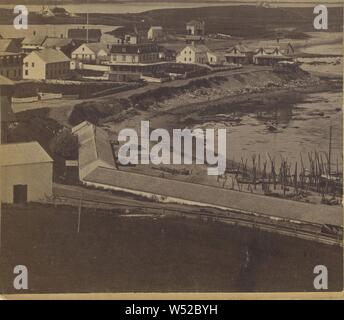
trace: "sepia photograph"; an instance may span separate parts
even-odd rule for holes
[[[277,297],[282,294],[303,293],[343,294],[343,1],[166,0],[0,0],[0,112],[1,128],[0,153],[0,298],[13,299],[43,297],[104,298],[119,297],[123,294],[153,294],[160,298],[173,294],[233,294],[270,294]],[[125,314],[145,314],[133,304]],[[213,311],[211,305],[203,308],[203,315]],[[160,310],[152,308],[150,315],[155,318]],[[184,312],[177,306],[170,313]]]

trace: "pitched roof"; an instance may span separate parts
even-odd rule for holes
[[[105,50],[107,53],[109,50],[106,43],[102,42],[94,42],[96,43],[91,43],[85,44],[89,49],[96,53],[100,51],[101,50]]]
[[[150,29],[155,30],[163,30],[162,26],[151,26]]]
[[[70,60],[65,54],[58,50],[51,48],[44,48],[46,49],[34,51],[30,54],[35,54],[39,56],[44,62],[48,63],[52,63],[65,62],[70,61]]]
[[[5,86],[3,85],[7,86],[10,85],[14,85],[14,82],[7,78],[1,75],[0,76],[0,86]]]
[[[187,25],[193,25],[203,23],[203,21],[199,20],[192,20],[188,22],[187,21]]]
[[[0,39],[0,52],[12,52],[16,53],[20,52],[20,48],[19,39]]]
[[[113,154],[111,145],[109,141],[106,133],[103,129],[99,128],[87,121],[85,121],[72,128],[73,134],[77,135],[79,144],[79,174],[81,179],[82,179],[91,172],[99,166],[110,168],[116,168],[116,166]]]
[[[46,39],[48,37],[46,36],[38,35],[30,37],[30,36],[24,38],[23,42],[22,40],[22,45],[42,45]]]
[[[63,47],[68,45],[74,42],[72,41],[74,40],[67,38],[47,38],[42,45],[46,48]]]
[[[187,49],[188,48],[192,49],[197,53],[204,53],[211,52],[209,48],[207,46],[200,44],[195,44],[193,45],[189,45],[185,47],[181,50],[179,51],[181,52]]]
[[[0,165],[3,166],[22,165],[27,164],[40,163],[53,162],[53,160],[48,154],[41,146],[38,142],[35,141],[33,142],[18,143],[4,144],[0,145]]]

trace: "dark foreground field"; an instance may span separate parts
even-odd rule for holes
[[[76,234],[77,224],[77,208],[57,208],[31,204],[29,207],[3,208],[2,229],[2,247],[0,259],[0,293],[13,293],[14,266],[21,264],[26,265],[29,271],[29,291],[37,293],[58,292],[154,292],[181,291],[196,292],[200,291],[213,292],[250,291],[313,291],[313,266],[321,264],[327,266],[329,273],[329,291],[342,290],[342,250],[338,248],[243,228],[230,226],[219,223],[173,217],[159,218],[120,217],[115,213],[98,212],[84,210],[82,214],[80,234]]]

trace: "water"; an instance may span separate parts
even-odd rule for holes
[[[257,1],[255,0],[240,1],[224,2],[204,2],[200,3],[194,2],[140,2],[106,3],[93,3],[90,1],[86,6],[87,0],[84,0],[85,4],[69,4],[59,5],[59,7],[63,7],[68,11],[75,14],[88,12],[93,13],[111,13],[115,14],[132,13],[139,13],[151,10],[175,8],[193,8],[200,7],[223,6],[248,5],[256,5]],[[314,1],[300,2],[298,1],[294,3],[288,2],[271,3],[270,7],[311,7],[315,6]],[[40,11],[43,5],[27,5],[28,9],[31,11]],[[22,4],[18,0],[16,4],[0,4],[0,8],[12,9],[17,4]],[[335,2],[326,4],[328,7],[335,6],[340,6],[342,2]],[[52,2],[51,7],[55,4]]]
[[[306,94],[302,101],[292,104],[286,102],[271,108],[259,107],[260,113],[254,112],[251,113],[237,112],[235,116],[240,116],[242,120],[241,125],[233,126],[226,122],[210,122],[194,125],[194,127],[209,128],[227,128],[227,159],[240,161],[241,158],[246,159],[250,162],[253,155],[260,155],[262,161],[269,160],[269,154],[279,164],[282,157],[287,158],[289,162],[300,162],[301,158],[306,166],[308,165],[308,154],[316,151],[322,153],[325,162],[326,160],[325,153],[328,153],[329,145],[329,129],[332,125],[332,166],[335,170],[337,158],[340,166],[342,162],[342,146],[343,142],[342,117],[342,112],[341,112],[343,97],[341,92],[324,92],[318,93]],[[267,128],[265,123],[269,120],[277,121],[279,129],[275,132],[270,132]]]
[[[0,25],[0,34],[4,37],[20,37],[33,36],[34,32],[40,36],[59,37],[62,35],[67,38],[68,29],[75,28],[80,28],[85,27],[86,24],[75,24],[55,25],[51,25],[47,24],[45,25],[29,25],[28,30],[17,30],[11,25]],[[89,24],[89,28],[101,29],[103,33],[106,32],[111,31],[117,28],[116,26],[96,25]]]

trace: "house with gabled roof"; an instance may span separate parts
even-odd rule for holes
[[[110,52],[111,46],[107,44],[102,42],[97,42],[99,43],[85,43],[80,46],[72,52],[71,57],[72,59],[80,62],[89,63],[93,63],[97,64],[101,62],[101,61],[108,60]]]
[[[234,46],[228,51],[225,54],[226,61],[229,63],[240,64],[248,64],[253,63],[253,56],[257,50],[254,48],[243,44],[239,44]]]
[[[34,34],[36,35],[25,37],[21,44],[22,50],[25,53],[29,53],[35,50],[38,50],[43,49],[43,44],[47,38],[47,36],[38,35]]]
[[[0,163],[1,177],[0,181],[1,199],[1,203],[19,203],[44,201],[48,198],[52,196],[53,172],[53,160],[45,150],[41,146],[37,141],[32,142],[28,142],[4,144],[0,144]]]
[[[42,46],[45,48],[51,48],[59,50],[69,57],[71,56],[72,51],[76,48],[76,44],[74,40],[73,39],[65,38],[52,37],[49,37],[43,42]]]
[[[70,59],[62,52],[58,50],[50,48],[45,49],[31,52],[29,55],[24,58],[23,75],[24,79],[42,80],[51,79],[63,79],[67,77],[70,73]]]
[[[291,61],[294,59],[290,56],[285,54],[284,53],[279,47],[269,47],[267,48],[260,48],[258,49],[253,57],[253,63],[259,65],[274,65],[279,62],[282,61]]]
[[[211,52],[209,48],[202,44],[192,44],[194,45],[189,45],[185,47],[181,50],[179,52],[177,55],[176,60],[177,63],[196,64],[207,64],[208,62],[208,54]]]

